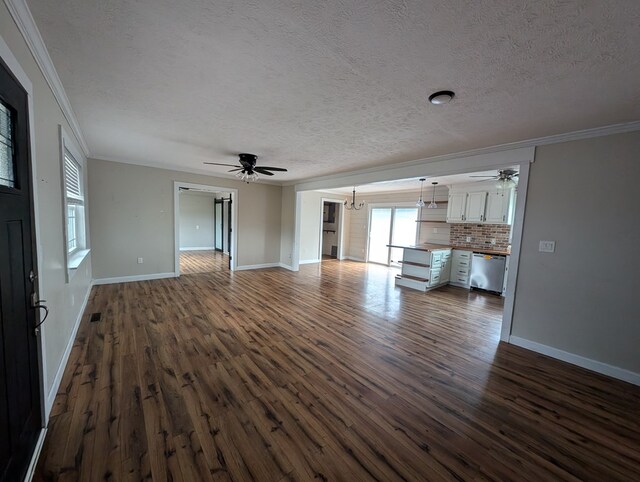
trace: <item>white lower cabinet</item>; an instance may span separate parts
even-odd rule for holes
[[[429,251],[418,249],[404,248],[401,274],[396,276],[396,285],[424,291],[440,286],[449,282],[451,265],[451,249],[436,249]]]
[[[470,271],[472,256],[472,251],[454,249],[452,252],[451,265],[451,273],[449,282],[454,285],[466,288],[470,288]]]

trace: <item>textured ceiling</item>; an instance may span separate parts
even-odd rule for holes
[[[416,159],[531,138],[640,119],[640,0],[513,1],[409,0],[369,1],[353,0],[311,1],[255,0],[251,1],[85,0],[27,0],[76,113],[93,157],[226,173],[225,167],[203,166],[202,161],[235,162],[231,152],[250,152],[260,155],[259,164],[287,167],[290,173],[274,175],[274,180],[293,180]],[[428,93],[448,88],[458,93],[453,103],[443,107],[426,104]]]

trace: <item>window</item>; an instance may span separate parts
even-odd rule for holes
[[[63,211],[65,215],[65,226],[64,230],[67,262],[68,281],[88,252],[85,218],[85,191],[83,167],[83,157],[73,144],[70,144],[61,127],[62,157],[62,174],[64,186]]]
[[[7,106],[0,102],[0,185],[12,188],[15,187],[15,168],[13,156],[13,134],[12,136],[13,125],[11,112]]]

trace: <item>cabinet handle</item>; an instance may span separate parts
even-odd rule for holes
[[[502,219],[503,217],[503,222],[506,221],[506,215],[503,215]]]

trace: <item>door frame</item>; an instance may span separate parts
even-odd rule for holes
[[[31,177],[31,206],[32,228],[32,254],[35,266],[39,269],[43,264],[42,248],[40,243],[41,235],[38,196],[38,181],[35,143],[34,100],[33,85],[30,79],[9,47],[0,34],[0,56],[9,70],[27,94],[29,120],[28,124],[29,146],[28,160]],[[44,442],[48,420],[46,393],[46,361],[45,342],[46,330],[41,330],[36,342],[37,348],[40,392],[41,430],[28,466],[25,479],[30,480],[33,474]],[[39,299],[44,299],[46,295],[44,292],[42,279],[39,275],[36,279]],[[36,320],[40,320],[39,310],[36,310]]]
[[[344,199],[322,197],[320,204],[320,234],[318,258],[322,262],[323,240],[324,236],[323,225],[324,203],[327,202],[338,204],[338,212],[340,217],[337,235],[338,241],[337,260],[345,260],[343,249],[344,242]]]
[[[226,192],[231,193],[232,220],[231,225],[231,244],[229,248],[230,264],[230,271],[235,271],[237,264],[237,234],[238,214],[237,210],[238,202],[238,189],[179,181],[174,181],[174,256],[174,271],[175,277],[180,277],[180,245],[179,226],[180,219],[179,208],[179,197],[180,188],[196,189],[213,193]]]

